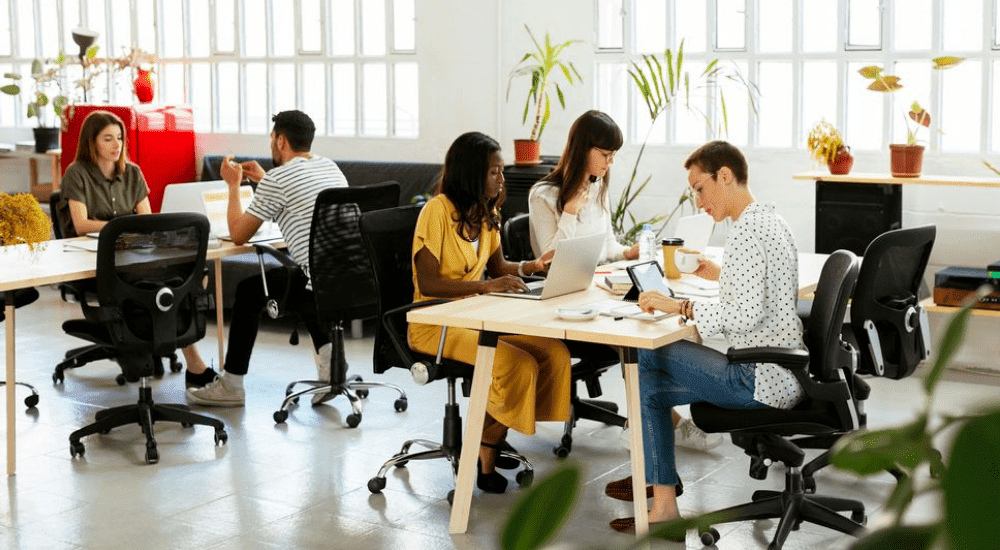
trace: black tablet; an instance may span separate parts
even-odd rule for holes
[[[654,260],[636,264],[627,267],[626,270],[635,287],[640,293],[650,290],[657,290],[669,297],[673,297],[674,294],[667,284],[664,277],[664,273],[658,262]]]

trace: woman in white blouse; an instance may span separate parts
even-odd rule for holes
[[[605,112],[590,110],[581,115],[572,125],[563,153],[555,169],[532,187],[529,196],[529,217],[532,249],[536,257],[547,251],[555,248],[556,243],[565,239],[604,232],[606,238],[601,257],[604,262],[638,258],[638,246],[627,247],[617,242],[612,228],[608,194],[609,171],[617,151],[623,144],[622,132],[617,125]]]
[[[677,313],[695,322],[702,337],[723,334],[733,348],[768,346],[805,350],[802,324],[796,312],[798,282],[797,249],[789,226],[775,211],[773,205],[757,204],[747,185],[747,162],[739,149],[723,141],[712,141],[694,151],[685,162],[689,183],[697,199],[697,204],[718,222],[728,218],[734,221],[727,236],[723,266],[702,259],[695,275],[720,282],[719,303],[679,301],[652,290],[639,295],[638,305],[645,310]],[[705,401],[729,409],[792,408],[802,400],[805,391],[790,372],[774,364],[728,364],[725,354],[692,342],[682,341],[659,349],[639,352],[639,375],[642,409],[646,481],[653,486],[653,504],[649,512],[649,522],[656,523],[679,518],[675,488],[678,482],[675,466],[673,430],[668,429],[669,416],[664,412],[679,405]],[[621,531],[634,530],[634,517],[612,520],[612,527]]]
[[[622,132],[613,119],[602,111],[590,110],[578,117],[572,126],[561,158],[554,171],[535,184],[529,193],[529,213],[531,246],[536,257],[555,248],[556,244],[564,239],[601,233],[606,235],[601,256],[604,262],[638,259],[638,245],[627,247],[617,242],[612,228],[608,194],[611,167],[616,153],[623,143]],[[722,443],[722,434],[707,434],[695,426],[692,421],[673,412],[676,444],[695,450],[708,450]],[[599,360],[616,359],[618,350],[597,344],[590,345],[578,342],[567,342],[574,357],[589,357]],[[609,495],[617,496],[632,480],[627,480],[606,490]]]

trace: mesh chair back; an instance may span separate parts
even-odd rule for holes
[[[101,319],[107,327],[111,341],[124,357],[149,358],[154,355],[165,356],[177,349],[202,338],[205,332],[205,313],[208,307],[206,294],[201,285],[205,264],[209,226],[207,218],[202,214],[176,213],[177,214],[127,215],[110,220],[100,233],[97,257],[97,288]],[[129,361],[119,361],[123,368],[128,368]],[[147,361],[139,361],[142,365],[151,367]]]
[[[372,273],[378,289],[377,300],[378,315],[381,319],[385,313],[399,307],[412,303],[414,291],[412,265],[412,245],[415,228],[422,206],[413,205],[366,213],[361,216],[361,232],[370,256]],[[381,373],[394,366],[408,368],[411,363],[408,351],[401,348],[389,334],[390,328],[386,326],[387,320],[379,324],[375,337],[374,366],[375,373]],[[406,334],[405,320],[394,327],[397,334]]]
[[[360,234],[359,220],[362,213],[397,206],[399,198],[399,185],[394,181],[369,186],[333,188],[322,191],[317,197],[313,215],[310,242],[310,276],[315,297],[318,319],[325,322],[375,317],[377,310],[376,288],[371,276],[371,265]]]
[[[531,247],[530,236],[529,214],[518,214],[507,220],[503,225],[502,244],[505,256],[508,261],[521,261],[534,259],[534,255]]]
[[[929,225],[886,232],[873,240],[865,251],[851,308],[851,323],[861,355],[859,372],[872,374],[876,372],[868,335],[864,328],[865,321],[872,321],[878,334],[885,368],[884,375],[896,379],[909,376],[923,358],[923,346],[920,327],[915,328],[911,311],[918,306],[920,285],[931,253],[936,235],[936,226]]]
[[[805,340],[811,356],[810,371],[813,377],[821,381],[828,382],[837,378],[836,369],[843,366],[851,359],[845,356],[845,349],[842,343],[842,329],[848,303],[858,277],[858,259],[852,252],[845,250],[836,250],[825,262],[815,291],[813,304],[805,334]]]

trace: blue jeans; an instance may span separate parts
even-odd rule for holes
[[[677,476],[675,468],[674,431],[670,410],[675,406],[699,402],[708,402],[728,409],[758,409],[768,407],[753,398],[755,387],[755,364],[729,364],[725,355],[710,348],[687,341],[680,341],[654,350],[639,350],[638,361],[646,482],[655,485],[677,485]]]

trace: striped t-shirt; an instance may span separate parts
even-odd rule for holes
[[[322,190],[335,187],[345,187],[349,184],[340,169],[332,160],[314,155],[310,158],[296,157],[268,172],[259,182],[247,212],[263,221],[274,220],[278,225],[290,255],[308,277],[310,231],[316,198]]]

